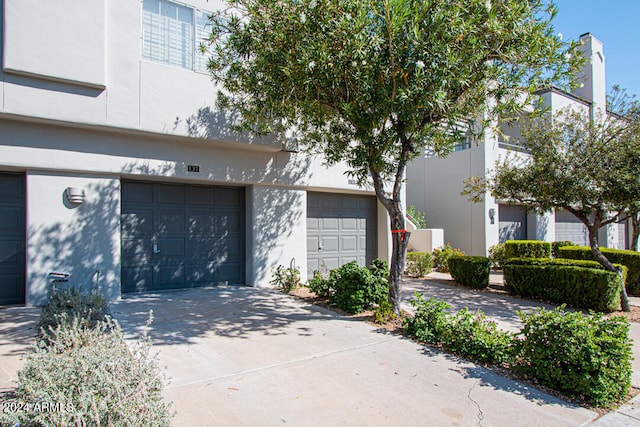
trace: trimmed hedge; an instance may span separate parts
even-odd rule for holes
[[[609,261],[627,266],[628,272],[625,282],[627,293],[634,295],[640,295],[640,252],[607,248],[600,248],[602,252]],[[561,258],[584,260],[594,260],[590,247],[582,246],[572,246],[559,248],[559,254]]]
[[[550,242],[547,242],[535,240],[509,240],[505,242],[505,255],[506,259],[522,257],[535,258],[551,258],[552,252],[552,247]]]
[[[428,274],[432,271],[433,265],[433,257],[431,253],[427,252],[407,252],[406,257],[406,272],[410,275],[416,277],[420,277],[424,276]]]
[[[456,282],[464,286],[479,289],[486,288],[489,283],[491,261],[487,257],[475,256],[452,256],[448,261],[449,272]]]
[[[607,319],[597,314],[586,316],[579,312],[566,312],[561,307],[550,312],[540,308],[537,312],[525,313],[518,313],[524,325],[520,333],[521,338],[513,341],[516,356],[513,369],[535,378],[543,384],[566,393],[572,397],[582,398],[595,406],[606,407],[625,398],[631,386],[632,354],[628,322],[623,316],[617,316]]]
[[[575,307],[605,312],[615,311],[620,308],[620,294],[622,284],[619,277],[616,273],[597,269],[592,266],[579,266],[562,264],[567,261],[544,262],[543,260],[526,260],[518,259],[508,261],[503,268],[505,287],[522,296],[546,299],[558,303],[566,303]]]
[[[570,246],[575,246],[575,243],[574,243],[570,241],[554,241],[556,242],[552,242],[552,258],[560,258],[559,254],[559,250],[561,247]]]

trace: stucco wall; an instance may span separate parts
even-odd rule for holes
[[[27,174],[27,290],[26,301],[28,305],[41,305],[46,301],[49,272],[60,271],[72,274],[68,284],[89,290],[97,287],[110,299],[120,296],[120,179],[110,177],[33,171]],[[85,190],[85,201],[81,205],[69,203],[65,193],[67,187],[79,187]]]

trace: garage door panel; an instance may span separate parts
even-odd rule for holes
[[[325,269],[328,271],[338,268],[341,265],[339,257],[322,257],[319,261],[320,265],[320,269]]]
[[[157,210],[156,219],[155,231],[164,234],[184,233],[185,229],[185,224],[186,214],[184,210],[165,210],[163,209],[158,211]]]
[[[127,211],[123,212],[121,218],[121,223],[122,231],[124,236],[134,235],[138,236],[143,235],[147,235],[151,236],[153,232],[153,211],[150,209],[127,209]]]
[[[354,261],[358,262],[360,257],[356,256],[342,256],[340,260],[340,264],[343,265]],[[360,259],[364,260],[364,257],[361,257]]]
[[[319,237],[317,236],[308,236],[307,239],[307,252],[317,254],[319,251]]]
[[[207,263],[203,263],[199,264],[193,264],[189,265],[187,275],[187,281],[192,284],[196,286],[213,285],[215,284],[215,269],[216,267]]]
[[[139,193],[152,189],[153,199],[143,204],[137,196],[135,203],[126,203],[123,196],[122,216],[123,238],[122,242],[123,266],[123,292],[137,292],[194,287],[218,283],[218,275],[233,276],[233,283],[239,284],[244,282],[244,189],[207,186],[149,183],[141,185],[124,181],[122,194],[131,193],[128,188],[133,185]],[[152,250],[155,241],[158,252]]]
[[[330,236],[323,236],[321,244],[322,244],[322,248],[321,250],[325,252],[338,252],[339,250],[339,236],[334,236],[328,235]]]
[[[238,284],[242,283],[243,274],[244,266],[239,263],[226,263],[220,266],[216,271],[215,277],[215,281],[219,284]]]
[[[153,244],[150,239],[139,239],[123,238],[122,243],[122,266],[132,266],[150,264],[152,261],[152,248]]]
[[[172,262],[175,260],[181,260],[185,259],[186,255],[185,246],[185,238],[158,238],[157,241],[157,245],[159,252],[155,254],[156,258],[161,262]]]
[[[153,280],[153,271],[151,267],[127,267],[122,269],[122,291],[126,293],[133,292],[143,292],[152,290]]]
[[[155,267],[154,270],[154,290],[176,289],[185,287],[185,272],[184,266],[181,262],[180,264]]]
[[[21,249],[23,242],[20,240],[0,240],[0,265],[7,266],[18,266],[22,259],[23,254]]]
[[[185,192],[185,187],[181,185],[162,184],[158,184],[156,188],[156,202],[163,204],[178,204],[182,205],[186,203]]]
[[[196,211],[198,212],[191,211],[188,218],[188,229],[191,236],[212,236],[215,232],[215,218],[211,215],[210,211]]]
[[[192,186],[187,188],[186,198],[187,197],[186,203],[192,205],[213,205],[215,198],[215,189],[208,187]]]
[[[23,175],[15,175],[7,174],[9,175],[2,174],[0,177],[0,197],[3,201],[7,202],[12,201],[21,204],[23,200],[25,191],[24,190],[24,179]]]
[[[8,206],[4,207],[0,213],[1,216],[0,221],[0,231],[4,236],[11,235],[20,235],[24,229],[24,207],[14,207]]]
[[[24,278],[23,274],[18,271],[13,271],[15,272],[0,275],[0,300],[4,304],[18,304],[24,302],[21,297]]]
[[[356,236],[342,236],[341,241],[341,251],[356,252],[358,251],[358,237]]]
[[[343,218],[339,221],[341,221],[341,230],[344,231],[357,231],[358,229],[358,219],[356,218]]]
[[[149,183],[137,183],[129,182],[126,186],[122,188],[122,199],[123,203],[153,203],[153,185]]]
[[[339,229],[339,219],[337,218],[323,218],[321,219],[322,225],[322,230],[325,231],[338,231]]]
[[[222,210],[224,211],[218,211],[218,215],[216,217],[216,233],[239,233],[242,228],[242,222],[236,211]]]

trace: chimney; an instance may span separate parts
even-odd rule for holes
[[[584,33],[579,39],[580,43],[579,50],[585,57],[586,61],[581,70],[577,73],[576,78],[580,86],[571,93],[592,103],[591,110],[592,119],[597,111],[605,113],[606,109],[606,93],[605,70],[605,59],[603,51],[603,44],[590,33]]]

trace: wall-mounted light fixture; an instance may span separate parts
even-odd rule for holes
[[[495,224],[495,218],[496,212],[495,208],[490,208],[488,214],[489,212],[490,222],[491,224]]]
[[[83,188],[73,187],[68,187],[66,190],[66,196],[68,201],[73,204],[81,204],[84,202],[85,198],[85,191]]]

